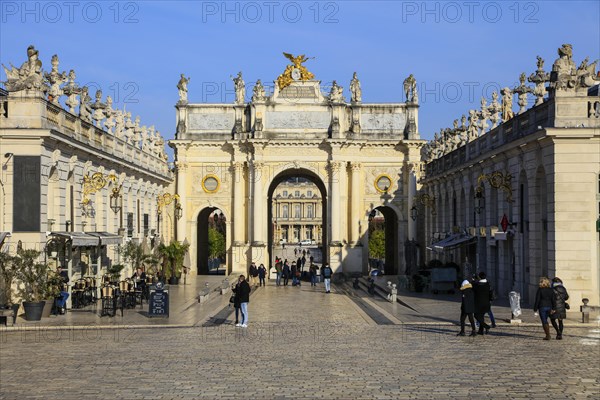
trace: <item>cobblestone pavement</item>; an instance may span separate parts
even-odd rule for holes
[[[486,336],[456,337],[457,327],[446,323],[380,325],[337,288],[330,294],[324,294],[322,284],[316,289],[304,284],[301,288],[269,286],[258,290],[251,296],[249,329],[235,328],[229,323],[211,327],[120,329],[47,330],[0,332],[0,399],[96,399],[100,398],[153,399],[439,399],[459,398],[490,399],[543,398],[561,399],[598,398],[600,391],[600,327],[593,325],[567,327],[563,341],[543,341],[541,326],[512,327],[504,323]]]

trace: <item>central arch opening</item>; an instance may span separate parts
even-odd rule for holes
[[[276,259],[288,260],[288,264],[303,262],[297,269],[303,273],[307,273],[311,261],[319,266],[328,261],[327,208],[327,194],[325,185],[318,175],[307,169],[298,168],[284,171],[277,175],[270,184],[268,192],[268,251],[270,266],[274,267],[269,271],[269,277],[274,277]]]

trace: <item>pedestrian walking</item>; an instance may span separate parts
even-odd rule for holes
[[[544,340],[550,340],[550,333],[548,321],[548,317],[556,310],[556,301],[554,291],[551,287],[550,280],[546,277],[540,277],[539,286],[536,295],[534,305],[534,311],[536,316],[539,315],[545,334]]]
[[[249,271],[250,280],[250,284],[252,287],[256,287],[258,284],[258,269],[254,262],[252,262]]]
[[[290,266],[288,264],[287,259],[286,259],[283,266],[282,275],[284,283],[284,286],[287,286],[288,284],[289,277],[291,272],[290,270]]]
[[[461,303],[460,331],[456,336],[465,336],[465,321],[468,316],[470,324],[472,330],[470,336],[476,336],[475,324],[474,322],[475,300],[472,285],[468,280],[464,280],[462,283],[460,288],[462,296]]]
[[[258,267],[259,286],[266,286],[265,282],[266,270],[264,264],[260,264],[259,269]]]
[[[292,282],[292,286],[296,286],[298,281],[297,276],[298,267],[296,263],[294,262],[292,262],[291,268]]]
[[[251,289],[250,286],[246,280],[244,275],[240,275],[239,280],[239,285],[237,289],[237,293],[239,296],[240,308],[242,316],[241,323],[235,325],[245,328],[248,326],[248,320],[249,322],[248,313],[248,309],[249,297]]]
[[[323,279],[324,277],[325,289],[326,293],[330,293],[330,286],[331,282],[332,270],[329,266],[328,264],[324,264],[322,271]]]
[[[474,294],[475,306],[474,315],[479,324],[478,334],[483,335],[485,330],[486,335],[489,332],[490,326],[485,322],[484,315],[490,311],[490,286],[487,281],[485,273],[481,271],[480,275],[480,279],[472,284]]]
[[[282,262],[280,261],[279,260],[276,264],[275,268],[276,270],[276,286],[280,286],[281,285],[282,271]]]
[[[552,281],[552,288],[554,292],[555,304],[555,312],[550,314],[550,318],[552,325],[557,332],[556,339],[558,340],[562,340],[563,328],[563,319],[566,319],[566,311],[571,308],[566,301],[569,297],[568,293],[561,279],[555,276]]]
[[[316,266],[313,264],[311,264],[309,268],[309,270],[311,286],[316,286],[316,279],[317,275]]]

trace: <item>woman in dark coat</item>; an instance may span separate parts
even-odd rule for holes
[[[563,326],[563,319],[566,319],[566,300],[570,299],[565,287],[564,287],[560,278],[556,277],[552,281],[552,286],[554,293],[555,303],[556,303],[554,311],[550,316],[551,322],[553,326],[557,333],[556,340],[562,340]]]
[[[550,280],[546,277],[540,278],[539,287],[537,291],[534,306],[534,312],[539,312],[540,319],[542,323],[545,334],[544,340],[550,340],[550,333],[548,321],[548,317],[553,313],[556,308],[556,301],[554,291],[550,286]]]
[[[475,317],[479,324],[479,329],[478,334],[483,335],[485,330],[486,335],[489,332],[490,326],[486,323],[484,318],[485,314],[490,311],[490,285],[485,278],[485,274],[482,273],[479,280],[473,284],[473,290],[475,301],[475,309],[474,313]]]
[[[465,321],[468,316],[471,325],[472,331],[469,336],[476,336],[474,318],[475,303],[474,296],[471,283],[467,280],[464,280],[461,285],[460,289],[462,293],[461,312],[460,323],[461,321],[461,330],[456,336],[465,336]]]

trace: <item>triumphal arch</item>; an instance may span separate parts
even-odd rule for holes
[[[246,273],[251,262],[262,263],[268,268],[272,263],[273,230],[277,227],[272,215],[273,192],[279,183],[291,177],[304,177],[315,183],[320,192],[323,225],[321,248],[324,262],[328,262],[336,273],[366,272],[369,260],[368,233],[369,218],[376,209],[385,217],[386,241],[385,269],[387,273],[405,273],[404,242],[414,239],[415,225],[409,213],[416,186],[416,178],[421,168],[420,151],[424,141],[420,140],[418,125],[418,98],[415,79],[411,74],[404,82],[390,82],[391,90],[406,94],[406,103],[363,103],[361,86],[356,73],[350,82],[348,100],[341,86],[334,80],[326,89],[305,66],[308,57],[283,54],[291,61],[275,80],[271,91],[258,79],[247,96],[241,71],[234,79],[236,100],[230,104],[192,103],[188,101],[188,77],[182,74],[178,86],[180,99],[176,106],[177,116],[176,138],[169,143],[175,150],[177,177],[176,189],[181,200],[182,212],[177,224],[176,239],[190,243],[191,268],[193,272],[204,273],[207,242],[207,218],[216,209],[220,210],[225,227],[227,273]]]

